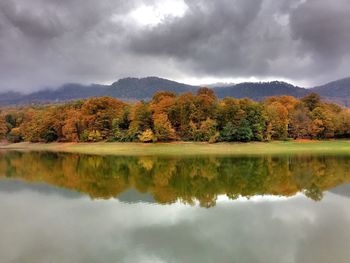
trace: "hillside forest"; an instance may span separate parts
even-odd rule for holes
[[[322,101],[317,93],[311,93],[300,99],[289,96],[280,96],[270,97],[261,102],[257,102],[249,99],[237,99],[230,97],[218,99],[212,89],[200,88],[195,95],[191,93],[184,93],[180,95],[170,92],[157,92],[150,101],[139,101],[135,103],[127,103],[111,97],[99,97],[73,101],[62,104],[36,105],[8,108],[2,108],[0,114],[0,139],[12,142],[90,142],[105,141],[128,142],[162,142],[179,140],[184,141],[206,141],[212,143],[223,141],[227,142],[236,141],[246,142],[251,141],[259,141],[282,140],[290,138],[300,138],[321,139],[350,137],[350,110],[334,104]]]

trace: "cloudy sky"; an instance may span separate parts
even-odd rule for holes
[[[0,1],[0,91],[11,90],[29,91],[49,86],[56,86],[66,82],[95,83],[109,83],[123,77],[159,76],[193,84],[200,84],[212,82],[236,82],[248,80],[254,81],[275,79],[286,80],[299,85],[310,86],[349,76],[350,60],[350,2],[345,0],[166,0],[9,0]]]

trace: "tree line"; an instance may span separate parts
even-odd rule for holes
[[[180,95],[170,92],[157,92],[150,101],[139,101],[135,103],[127,103],[111,97],[100,97],[74,101],[61,104],[37,105],[13,108],[3,108],[0,113],[0,139],[5,139],[11,142],[27,141],[32,142],[95,142],[99,141],[142,142],[171,141],[179,140],[188,141],[206,141],[211,143],[223,141],[227,142],[236,141],[246,142],[251,141],[259,141],[282,140],[290,138],[302,138],[321,139],[350,137],[350,111],[336,104],[322,101],[319,95],[312,93],[300,99],[289,96],[280,96],[270,97],[261,102],[257,102],[246,98],[240,99],[229,97],[218,99],[212,89],[200,88],[196,94],[186,93]]]

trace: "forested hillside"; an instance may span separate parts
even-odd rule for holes
[[[261,141],[278,140],[290,138],[341,138],[350,136],[350,111],[335,104],[323,102],[317,94],[313,93],[307,95],[301,99],[289,96],[278,96],[270,97],[261,102],[257,102],[249,99],[238,99],[230,97],[218,100],[212,89],[200,88],[196,95],[185,93],[178,95],[172,92],[156,92],[150,101],[141,101],[134,103],[129,103],[109,97],[102,97],[44,106],[33,106],[18,108],[4,108],[0,114],[0,138],[13,142],[27,141],[34,142],[51,142],[55,141],[70,142],[121,141],[149,142],[182,140],[195,141],[207,141],[212,143],[220,141]]]
[[[108,96],[129,101],[151,99],[154,93],[158,91],[165,91],[174,92],[178,94],[184,92],[191,92],[197,90],[199,87],[184,84],[156,77],[149,77],[145,78],[127,78],[121,79],[109,85],[101,85],[97,84],[85,85],[74,83],[69,83],[53,89],[46,89],[27,94],[23,94],[16,92],[7,92],[0,95],[0,105],[26,105],[34,103],[39,103],[62,102],[80,99],[84,99],[93,97]]]
[[[313,88],[312,91],[317,93],[324,98],[330,101],[336,102],[340,104],[344,105],[348,107],[350,106],[350,78],[345,78],[340,80],[339,80],[328,83],[324,85]]]
[[[63,102],[94,97],[109,96],[127,101],[144,100],[150,100],[155,92],[162,91],[174,92],[178,94],[185,92],[190,92],[195,93],[199,86],[193,86],[169,80],[156,77],[148,77],[146,78],[125,78],[117,81],[110,85],[100,85],[96,84],[88,85],[69,83],[55,89],[47,89],[27,94],[23,94],[16,92],[8,92],[0,94],[0,105],[26,105],[34,103],[38,103]],[[217,86],[212,88],[215,93],[220,99],[228,96],[238,98],[249,98],[254,100],[261,101],[270,96],[280,96],[285,95],[300,98],[312,92],[320,94],[322,98],[346,106],[350,106],[350,78],[326,84],[322,86],[307,89],[295,86],[288,83],[279,81],[265,82],[248,82],[229,85]]]
[[[277,81],[270,82],[247,82],[225,87],[218,87],[214,89],[215,93],[221,98],[227,97],[228,96],[238,98],[250,98],[256,100],[262,100],[267,97],[274,96],[280,96],[284,95],[293,96],[299,98],[311,92],[307,89],[294,86],[285,82]]]

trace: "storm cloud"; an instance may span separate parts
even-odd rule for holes
[[[155,75],[181,81],[187,78],[227,78],[287,79],[297,84],[313,85],[350,75],[350,47],[350,3],[346,0],[320,1],[308,0],[299,1],[293,0],[219,0],[215,1],[201,0],[138,0],[122,1],[104,0],[100,1],[88,0],[9,0],[0,2],[0,91],[17,90],[28,91],[49,86],[56,86],[66,82],[97,83],[108,83],[122,77]]]

